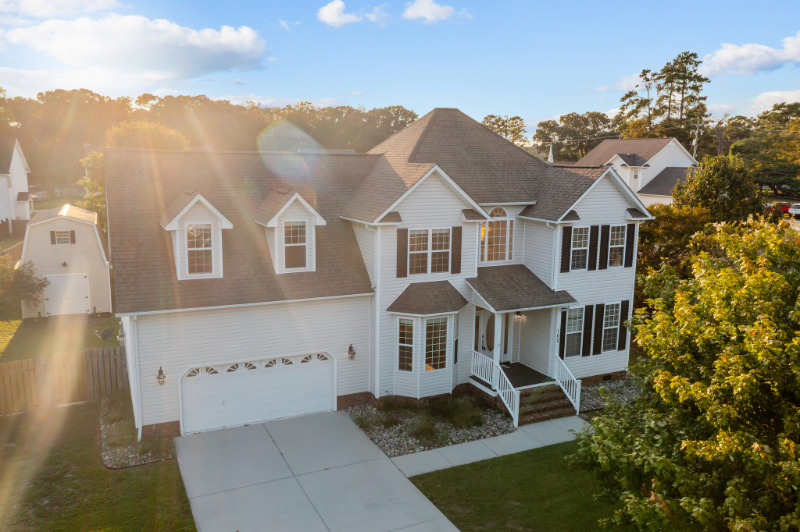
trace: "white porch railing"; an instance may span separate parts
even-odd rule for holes
[[[518,427],[519,418],[520,396],[520,392],[513,387],[508,378],[499,366],[495,368],[498,374],[498,382],[497,387],[498,393],[512,417],[514,428]]]
[[[554,377],[574,407],[577,413],[581,413],[580,412],[581,381],[575,378],[574,376],[562,359],[556,358],[557,363]]]
[[[493,359],[473,350],[471,370],[472,374],[489,384],[493,386],[493,380],[494,364]]]

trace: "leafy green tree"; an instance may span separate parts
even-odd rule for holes
[[[31,305],[39,305],[43,296],[43,290],[50,283],[45,279],[39,278],[34,273],[32,263],[28,262],[16,268],[13,260],[9,256],[0,255],[0,316],[4,319],[14,318],[20,315],[21,309],[21,303],[27,303]]]
[[[688,277],[691,272],[689,245],[693,236],[697,233],[708,230],[707,224],[714,222],[707,208],[700,206],[680,206],[669,204],[657,204],[648,207],[649,212],[654,216],[654,220],[650,220],[641,224],[639,231],[637,267],[642,272],[659,269],[663,261],[671,266],[682,277]]]
[[[584,156],[606,138],[616,138],[617,136],[611,128],[611,120],[605,113],[597,112],[587,112],[583,114],[571,113],[560,116],[558,121],[550,120],[540,122],[533,137],[533,141],[544,151],[548,150],[550,143],[554,143],[554,159],[561,161],[577,160]]]
[[[482,124],[511,142],[522,147],[529,145],[529,138],[525,135],[526,129],[524,119],[519,116],[514,116],[510,117],[507,115],[502,116],[494,115],[488,115],[482,120]]]
[[[161,149],[168,150],[189,150],[189,140],[176,130],[167,128],[160,124],[145,122],[123,122],[107,130],[105,137],[105,146],[113,148]],[[104,154],[93,151],[80,161],[85,169],[85,176],[76,183],[86,188],[87,194],[83,199],[75,203],[78,206],[98,213],[98,224],[102,232],[106,231],[107,218],[105,189]]]
[[[717,156],[704,158],[694,172],[689,172],[685,182],[677,184],[673,192],[675,207],[701,207],[707,209],[712,220],[717,221],[731,221],[744,220],[750,215],[764,213],[763,195],[754,179],[751,167],[743,158],[735,156]]]
[[[752,219],[744,224],[720,224],[697,245],[709,249],[692,256],[692,278],[682,280],[668,268],[650,274],[645,281],[656,293],[648,309],[638,309],[632,322],[639,346],[649,355],[636,369],[645,395],[633,404],[611,406],[593,420],[592,433],[584,432],[573,462],[594,472],[604,484],[606,493],[622,505],[610,521],[614,524],[631,523],[641,530],[664,531],[682,530],[795,531],[800,527],[800,321],[800,240],[791,226]]]

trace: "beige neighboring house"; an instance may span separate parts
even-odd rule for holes
[[[687,150],[674,138],[649,138],[645,139],[609,139],[602,142],[579,161],[572,163],[555,163],[556,166],[567,166],[575,168],[611,167],[636,194],[646,207],[657,203],[666,204],[672,203],[672,191],[677,182],[684,182],[688,171],[697,166],[697,162]]]
[[[32,318],[71,314],[107,313],[112,311],[110,280],[110,268],[97,226],[97,213],[69,205],[36,213],[27,226],[20,263],[32,262],[34,271],[39,276],[51,282],[45,289],[44,297],[38,306],[23,305],[23,318]]]

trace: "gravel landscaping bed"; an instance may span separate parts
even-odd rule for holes
[[[581,412],[587,412],[602,409],[606,403],[606,399],[601,394],[601,390],[608,390],[614,400],[625,403],[632,402],[641,395],[641,391],[634,379],[625,379],[622,380],[598,384],[594,386],[583,388],[581,391]]]
[[[350,417],[387,456],[394,457],[476,440],[502,435],[515,430],[511,420],[504,412],[479,406],[466,398],[447,400],[459,404],[456,408],[469,409],[472,404],[471,421],[466,423],[461,420],[458,413],[450,420],[427,407],[407,407],[397,406],[387,409],[368,406],[356,406],[345,410]]]
[[[134,425],[132,408],[129,395],[126,391],[102,399],[100,420],[101,438],[101,452],[103,463],[107,468],[118,469],[159,462],[175,458],[176,454],[173,438],[168,436],[160,435],[143,436],[142,441],[137,441],[138,434]]]

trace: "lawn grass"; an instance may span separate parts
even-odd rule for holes
[[[0,528],[11,531],[43,530],[54,531],[93,530],[196,530],[176,460],[120,470],[109,470],[104,467],[100,458],[99,433],[100,402],[92,402],[20,415],[0,417],[0,514],[2,521]]]
[[[0,250],[5,250],[12,247],[18,243],[23,241],[24,237],[24,232],[15,236],[10,237],[2,239],[0,239]]]
[[[576,451],[576,442],[568,442],[417,476],[410,479],[462,532],[497,530],[522,530],[536,532],[565,532],[599,530],[598,519],[611,516],[615,506],[607,502],[595,500],[592,495],[600,492],[600,486],[589,472],[570,468],[564,457]]]
[[[16,320],[0,321],[0,363],[56,354],[82,351],[88,349],[118,346],[117,336],[119,332],[119,318],[112,317],[90,317],[82,316],[65,316],[36,320]],[[115,331],[109,343],[104,342],[94,334],[95,330],[101,331],[108,327],[114,327]]]
[[[103,461],[106,467],[117,469],[168,460],[176,457],[176,448],[172,435],[155,431],[143,434],[141,440],[138,439],[138,433],[135,427],[131,397],[128,390],[123,390],[102,399],[101,406],[101,445]]]
[[[37,211],[46,210],[62,206],[68,203],[74,204],[74,201],[82,199],[83,198],[52,198],[45,201],[39,202],[34,202],[34,210]]]

